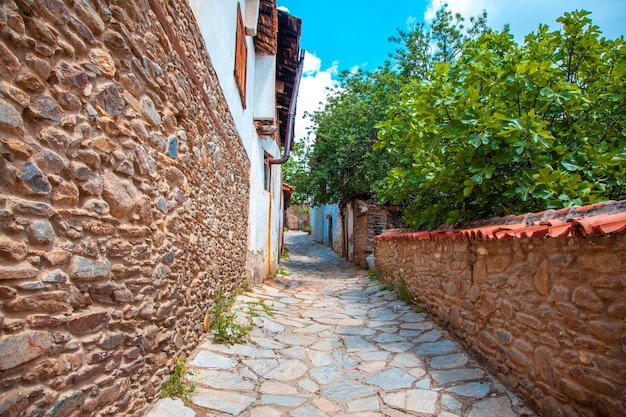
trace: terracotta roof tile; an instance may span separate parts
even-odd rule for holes
[[[612,201],[580,207],[572,207],[556,210],[549,210],[538,213],[533,213],[495,218],[470,223],[461,228],[411,232],[395,230],[386,232],[375,238],[381,240],[452,240],[456,239],[479,240],[498,240],[512,238],[530,238],[549,237],[558,238],[570,236],[586,237],[626,233],[626,200],[617,202]]]

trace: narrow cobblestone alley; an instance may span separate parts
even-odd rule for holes
[[[211,342],[210,336],[197,348],[188,362],[195,388],[192,399],[197,416],[220,416],[235,415],[263,417],[282,416],[377,416],[500,417],[533,416],[518,397],[508,391],[474,360],[441,328],[425,314],[415,312],[412,307],[397,299],[396,294],[382,289],[380,283],[368,279],[366,271],[344,261],[328,248],[314,242],[308,234],[290,231],[285,237],[290,259],[283,261],[285,274],[237,298],[235,307],[244,312],[261,303],[271,308],[270,314],[259,307],[259,317],[249,317],[255,324],[247,344],[228,346]],[[185,408],[179,400],[162,399],[148,417],[185,417],[194,415],[192,410]]]

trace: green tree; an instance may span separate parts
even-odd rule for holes
[[[376,139],[376,123],[383,120],[386,111],[399,89],[398,78],[387,66],[372,73],[361,71],[354,73],[344,72],[340,74],[338,86],[329,93],[325,107],[310,115],[315,127],[314,131],[316,140],[308,157],[308,188],[314,204],[336,203],[356,193],[371,192],[372,184],[385,176],[391,166],[385,152],[372,149]]]
[[[291,156],[283,166],[283,181],[294,187],[294,191],[291,197],[290,203],[295,204],[301,204],[307,202],[310,191],[308,179],[308,172],[307,155],[308,151],[306,142],[304,140],[294,141],[294,148],[291,153]]]
[[[583,10],[558,18],[563,30],[550,32],[545,25],[526,37],[524,45],[518,45],[506,29],[502,32],[487,31],[476,39],[464,41],[461,53],[456,60],[441,60],[420,79],[414,77],[403,87],[397,102],[389,108],[387,121],[379,124],[379,141],[374,149],[396,155],[400,149],[402,154],[381,185],[378,195],[380,200],[405,205],[405,220],[412,226],[435,227],[442,223],[454,224],[478,218],[589,203],[610,199],[626,199],[626,73],[626,50],[623,37],[613,40],[604,39]]]
[[[464,18],[458,14],[454,15],[445,6],[437,12],[430,28],[420,23],[407,32],[398,29],[398,37],[389,38],[399,46],[387,64],[373,72],[341,73],[337,87],[330,91],[325,107],[310,115],[315,127],[316,141],[307,159],[309,168],[306,187],[313,199],[313,204],[336,203],[356,193],[374,194],[378,183],[397,162],[396,158],[404,158],[400,149],[383,151],[373,146],[377,139],[377,124],[385,119],[387,111],[398,99],[402,84],[413,78],[420,79],[428,74],[436,62],[452,62],[459,53],[463,43],[487,31],[485,12],[478,18],[471,18],[469,28],[464,27]],[[437,46],[435,51],[431,50],[433,44]]]

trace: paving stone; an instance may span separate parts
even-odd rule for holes
[[[259,390],[262,394],[279,395],[294,395],[298,394],[298,390],[293,386],[289,384],[282,383],[274,381],[264,381]]]
[[[387,359],[389,357],[390,353],[385,351],[374,351],[376,352],[371,352],[357,353],[356,355],[365,361],[383,361]]]
[[[495,398],[489,398],[474,404],[468,416],[469,417],[516,417],[516,416],[511,407],[511,403],[508,397],[499,397]]]
[[[331,364],[332,362],[331,358],[328,352],[324,352],[315,350],[308,350],[307,355],[313,366],[318,367],[326,366]]]
[[[245,380],[242,376],[228,372],[222,371],[214,371],[202,369],[197,369],[190,371],[193,373],[187,378],[190,380],[208,387],[211,388],[226,390],[254,390],[255,385],[249,381]]]
[[[393,368],[365,379],[364,381],[369,384],[378,386],[385,390],[393,390],[410,387],[416,378],[410,375],[404,371],[398,368]]]
[[[200,407],[225,412],[234,415],[240,415],[244,410],[255,402],[256,398],[235,392],[198,388],[192,395],[192,403]]]
[[[297,359],[285,360],[279,359],[278,361],[279,363],[277,367],[264,374],[263,377],[271,380],[284,381],[289,381],[298,378],[303,375],[308,371],[308,367],[304,363]]]
[[[461,367],[466,365],[469,359],[467,355],[463,353],[454,354],[441,356],[431,358],[430,363],[430,367],[437,369],[449,369]]]
[[[282,411],[278,409],[268,406],[258,406],[251,409],[250,413],[250,417],[282,417],[283,415]]]
[[[413,342],[418,343],[430,342],[434,342],[438,340],[442,337],[443,333],[439,330],[438,329],[434,329],[424,333],[420,336],[412,340]]]
[[[192,409],[185,406],[182,400],[169,398],[164,398],[158,402],[154,408],[145,416],[148,417],[196,417],[196,412]]]
[[[394,393],[383,393],[382,396],[383,401],[390,406],[399,408],[404,410],[428,414],[434,414],[436,410],[436,405],[439,393],[427,390],[408,390]]]
[[[231,369],[236,366],[238,362],[235,360],[219,354],[212,352],[203,350],[198,353],[189,363],[190,366],[195,366],[204,368],[217,369]]]
[[[353,413],[374,410],[378,410],[380,406],[378,397],[374,396],[370,397],[364,398],[346,402],[348,413]]]
[[[333,365],[312,369],[309,371],[309,375],[313,380],[322,385],[326,385],[331,383],[339,379],[343,374],[341,370]]]
[[[308,346],[311,345],[317,341],[315,337],[313,336],[295,335],[291,335],[283,334],[275,337],[280,342],[286,345]]]
[[[330,417],[324,413],[316,407],[308,406],[306,407],[302,407],[294,410],[290,412],[290,416],[297,417]]]
[[[345,336],[344,341],[346,348],[348,352],[356,352],[371,351],[376,349],[376,347],[359,336]]]
[[[364,327],[357,325],[337,325],[335,331],[336,333],[342,335],[368,336],[371,336],[376,334],[375,330]]]
[[[490,386],[485,383],[471,382],[470,383],[459,385],[445,389],[448,391],[462,396],[474,398],[480,398],[484,397],[488,394],[490,390]]]
[[[453,412],[461,412],[463,407],[463,404],[457,400],[457,399],[452,396],[447,394],[443,394],[440,400],[440,404],[446,409]]]
[[[291,407],[302,405],[306,400],[305,398],[300,398],[295,396],[277,395],[261,395],[261,403],[265,405],[271,404],[280,406]]]
[[[353,359],[347,354],[343,352],[332,352],[332,358],[333,364],[340,368],[351,368],[357,366],[358,362]]]
[[[322,394],[331,398],[337,401],[346,401],[364,397],[371,396],[375,392],[373,388],[359,383],[355,381],[347,380],[343,380],[326,388],[322,389]]]
[[[317,392],[317,389],[318,391],[320,387],[314,382],[309,379],[301,379],[299,383],[298,381],[298,386],[308,391],[309,392]]]
[[[300,346],[294,346],[294,347],[283,349],[279,351],[281,355],[292,358],[299,359],[303,360],[307,358],[307,353],[306,349]]]
[[[383,361],[368,361],[370,362],[365,362],[360,364],[357,369],[366,373],[369,374],[377,373],[383,370],[387,365],[387,363]]]
[[[404,342],[407,342],[406,338],[394,333],[382,333],[371,339],[374,341],[380,343]]]
[[[485,373],[482,369],[473,368],[475,369],[456,369],[440,371],[435,371],[431,372],[431,376],[434,382],[440,385],[445,385],[453,382],[474,380],[482,378]]]
[[[244,360],[241,362],[254,372],[257,376],[263,377],[269,372],[279,366],[279,363],[277,359],[252,359],[248,360]]]
[[[455,343],[447,339],[445,339],[440,341],[431,343],[424,343],[418,346],[417,353],[421,355],[428,356],[441,355],[458,351],[459,349]]]
[[[404,352],[415,347],[415,344],[408,342],[392,342],[394,343],[389,343],[381,344],[380,347],[385,350],[390,352],[401,353],[399,352]]]
[[[262,324],[261,326],[270,334],[283,333],[286,327],[266,318],[262,317],[261,317],[259,318]]]
[[[422,360],[416,355],[412,353],[408,352],[403,352],[395,355],[394,359],[390,363],[389,365],[401,368],[423,368],[424,364]]]

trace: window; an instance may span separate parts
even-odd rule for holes
[[[271,170],[272,165],[269,163],[269,159],[272,157],[266,153],[264,155],[264,189],[269,192],[271,192],[271,180],[272,168]]]
[[[241,8],[238,3],[237,18],[236,45],[235,54],[234,76],[237,84],[242,103],[243,108],[246,109],[246,89],[247,67],[247,49],[245,28],[241,12]]]

